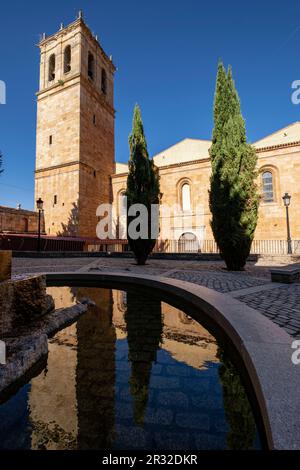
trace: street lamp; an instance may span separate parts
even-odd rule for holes
[[[40,197],[36,202],[37,207],[39,215],[38,218],[38,244],[37,249],[39,253],[41,250],[41,214],[43,210],[43,201]]]
[[[291,198],[291,196],[286,192],[282,198],[284,202],[284,205],[286,209],[286,214],[287,232],[287,238],[288,250],[288,254],[292,254],[292,247],[290,230],[289,213],[289,209]]]

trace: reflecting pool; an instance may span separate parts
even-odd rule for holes
[[[239,376],[226,354],[218,345],[215,338],[199,324],[182,311],[146,293],[129,292],[98,288],[50,287],[47,291],[55,298],[56,308],[67,307],[86,297],[95,303],[77,322],[56,334],[49,342],[49,353],[46,367],[0,407],[0,449],[158,449],[173,450],[220,449],[258,449],[261,445],[252,410]]]

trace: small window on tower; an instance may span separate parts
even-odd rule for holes
[[[88,55],[88,77],[92,80],[94,80],[94,73],[95,65],[94,58],[93,54],[89,52]]]
[[[101,76],[101,89],[104,94],[107,94],[107,75],[105,69],[102,69]]]
[[[58,204],[57,203],[57,195],[54,195],[54,205]]]
[[[96,177],[96,173],[95,169],[93,173],[94,177],[95,179]]]
[[[48,79],[49,81],[53,81],[55,79],[55,75],[56,61],[55,54],[52,54],[49,59],[49,74]]]
[[[93,124],[96,125],[96,116],[94,113],[93,118]]]
[[[49,137],[49,145],[52,145],[53,139],[51,134]]]
[[[65,74],[71,71],[71,46],[69,45],[65,47],[64,54],[64,72]]]

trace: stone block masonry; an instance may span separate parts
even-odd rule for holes
[[[0,283],[0,337],[4,339],[6,335],[10,335],[13,329],[27,325],[34,320],[54,309],[53,299],[46,292],[46,282],[44,276],[37,276],[29,278]]]
[[[111,176],[115,171],[114,154],[114,113],[113,92],[115,67],[82,19],[78,17],[76,21],[49,37],[43,39],[40,44],[40,88],[37,94],[37,143],[35,189],[36,199],[41,197],[44,202],[46,233],[53,235],[95,237],[97,224],[96,209],[102,203],[112,203]],[[70,51],[68,67],[65,67],[65,52],[68,47]],[[49,68],[54,61],[54,74],[49,75]]]
[[[11,279],[12,259],[12,252],[10,251],[0,251],[0,282],[2,282]]]

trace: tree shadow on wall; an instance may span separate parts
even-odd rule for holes
[[[73,202],[72,205],[73,206],[70,212],[69,218],[67,224],[61,223],[62,227],[62,230],[57,232],[57,236],[66,237],[74,237],[78,236],[79,222],[79,213],[78,204],[75,202]]]

